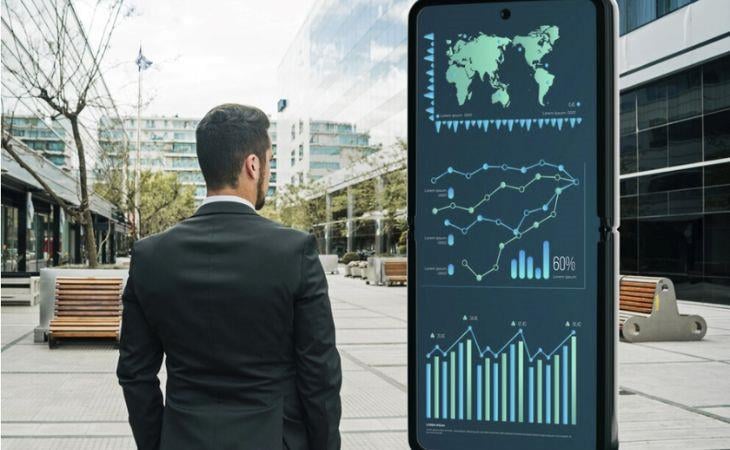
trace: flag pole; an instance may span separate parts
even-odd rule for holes
[[[140,167],[141,145],[141,126],[140,122],[141,116],[140,109],[141,111],[141,93],[142,71],[141,67],[138,67],[138,94],[137,117],[136,123],[137,127],[137,133],[135,169],[135,197],[134,206],[135,210],[134,214],[135,222],[135,228],[136,240],[140,239]]]

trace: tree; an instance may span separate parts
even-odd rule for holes
[[[195,203],[194,186],[183,184],[174,173],[142,171],[140,175],[140,235],[145,236],[163,231],[171,226],[193,214],[195,210]],[[112,175],[110,182],[101,182],[96,185],[96,190],[121,210],[127,210],[133,207],[135,194],[132,180],[127,180],[128,187],[126,191],[119,188],[123,174],[120,172],[116,174],[117,179]]]
[[[71,0],[54,0],[42,20],[51,22],[47,29],[41,30],[35,15],[26,4],[4,0],[2,23],[5,29],[2,48],[2,64],[5,80],[8,74],[12,76],[12,81],[21,92],[17,97],[35,99],[46,105],[52,113],[52,118],[63,117],[69,122],[76,152],[78,157],[79,203],[77,207],[63,201],[42,181],[42,186],[59,204],[64,211],[84,227],[85,249],[89,267],[97,267],[97,250],[90,205],[86,143],[82,136],[84,130],[82,113],[89,107],[107,107],[109,100],[98,94],[97,84],[102,80],[101,64],[108,49],[122,6],[122,0],[113,0],[108,7],[100,37],[96,46],[89,42]],[[22,157],[13,147],[11,130],[4,129],[2,135],[2,145],[15,160],[40,182],[40,177],[22,161]],[[34,32],[28,28],[34,24],[39,28]],[[103,7],[102,2],[98,2],[96,7]]]
[[[262,214],[287,226],[308,231],[316,224],[325,221],[326,215],[326,207],[323,192],[321,196],[315,196],[314,193],[322,190],[316,183],[305,183],[303,184],[286,186],[286,189],[277,191],[275,196],[270,202],[270,206],[263,207]]]
[[[195,190],[193,185],[182,184],[178,179],[177,175],[173,173],[153,172],[146,171],[141,173],[140,184],[140,235],[145,236],[160,232],[193,214],[195,210]],[[132,196],[129,201],[134,201]]]

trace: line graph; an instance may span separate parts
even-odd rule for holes
[[[425,405],[426,419],[529,423],[560,425],[576,425],[578,420],[577,413],[578,384],[577,361],[578,336],[574,328],[553,349],[546,353],[541,346],[532,353],[521,327],[509,340],[495,351],[489,346],[481,347],[473,329],[470,325],[456,340],[443,350],[437,344],[426,356],[425,366],[426,376]]]
[[[487,275],[500,270],[500,262],[504,249],[513,242],[520,239],[527,233],[538,228],[545,222],[558,217],[558,205],[560,197],[567,190],[580,184],[578,178],[573,177],[564,165],[551,163],[542,159],[535,163],[520,167],[504,164],[490,164],[485,162],[475,169],[470,171],[459,170],[450,166],[442,173],[429,179],[434,185],[447,176],[458,176],[471,181],[478,173],[492,170],[507,173],[527,174],[534,170],[539,170],[526,183],[519,185],[509,183],[505,180],[500,181],[475,204],[463,205],[453,201],[446,205],[432,208],[432,214],[437,215],[445,211],[463,211],[473,215],[483,205],[487,204],[501,191],[511,190],[523,195],[535,187],[548,181],[558,185],[550,190],[552,194],[546,201],[533,208],[524,209],[519,220],[511,223],[503,217],[491,217],[485,214],[478,214],[470,224],[460,225],[449,219],[444,219],[443,226],[456,229],[463,235],[467,235],[473,227],[479,224],[490,224],[510,232],[497,246],[497,254],[491,266],[482,272],[476,271],[465,257],[461,261],[461,265],[469,271],[477,281],[482,281]],[[448,197],[453,199],[454,195],[453,187],[448,189]],[[555,173],[545,173],[550,169],[554,169]]]
[[[439,345],[435,345],[433,349],[426,354],[426,358],[430,358],[436,353],[446,356],[454,347],[466,337],[471,337],[480,357],[489,354],[493,357],[497,357],[508,348],[509,345],[519,340],[523,342],[525,347],[525,351],[529,361],[531,362],[537,357],[541,355],[549,359],[572,337],[576,335],[576,332],[573,328],[568,335],[551,351],[546,353],[541,346],[534,354],[531,354],[524,335],[524,330],[520,328],[505,344],[496,351],[492,350],[490,346],[485,346],[483,351],[479,345],[477,337],[472,326],[468,326],[466,330],[447,348],[442,350]]]

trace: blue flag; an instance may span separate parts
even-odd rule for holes
[[[140,47],[137,59],[136,58],[136,63],[138,66],[139,71],[141,71],[145,70],[151,66],[152,62],[145,57],[142,53],[141,45]]]

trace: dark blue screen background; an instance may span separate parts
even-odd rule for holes
[[[589,0],[559,0],[522,2],[427,6],[417,16],[416,76],[415,209],[414,225],[416,289],[417,440],[426,449],[508,448],[512,450],[544,448],[585,449],[596,446],[596,296],[599,225],[596,204],[596,94],[597,78],[596,9]],[[520,48],[508,45],[499,69],[499,81],[506,84],[511,103],[506,108],[490,101],[495,88],[475,74],[470,85],[472,96],[461,106],[457,100],[455,85],[445,78],[449,65],[447,50],[459,39],[473,39],[480,33],[506,37],[523,36],[543,25],[557,26],[560,36],[538,64],[555,77],[542,106],[537,102],[538,86]],[[559,385],[556,392],[551,376],[550,394],[558,393],[558,423],[554,423],[554,395],[547,399],[546,368],[564,355],[568,350],[568,369],[559,362]],[[493,390],[494,361],[501,363],[503,353],[508,361],[506,420],[502,420],[502,379]],[[539,424],[537,410],[538,361],[542,361],[542,416]],[[549,277],[535,278],[536,268],[543,269],[544,242],[549,244]],[[509,372],[518,364],[519,350],[523,350],[523,380]],[[472,347],[471,374],[467,375],[467,345]],[[507,7],[512,11],[509,20],[501,20],[499,11]],[[451,380],[455,385],[455,415],[452,419]],[[486,386],[485,358],[489,358],[490,387]],[[451,377],[451,358],[455,359],[456,378]],[[532,278],[527,276],[529,256],[532,260]],[[524,387],[520,411],[518,385]],[[497,421],[492,413],[497,392]],[[513,278],[511,267],[513,258],[518,268]],[[551,423],[547,423],[547,401],[550,405]],[[459,372],[459,342],[463,348]],[[561,189],[556,206],[555,188]]]

